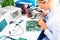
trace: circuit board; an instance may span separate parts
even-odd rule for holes
[[[25,38],[19,38],[19,40],[28,40]]]
[[[26,31],[40,31],[41,30],[39,24],[38,26],[38,21],[32,20],[33,21],[29,20],[31,21],[26,21]]]

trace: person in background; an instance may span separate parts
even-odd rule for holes
[[[50,4],[52,0],[44,0],[41,2],[40,0],[38,4],[40,4],[40,8],[44,9],[45,10],[49,10],[46,21],[46,24],[43,20],[39,19],[38,22],[38,23],[42,28],[43,30],[41,34],[39,35],[43,34],[43,38],[41,40],[60,40],[60,6],[58,7],[59,6],[54,7],[56,8],[52,10],[51,8],[51,4]],[[40,40],[39,38],[36,40]],[[44,2],[43,3],[43,1],[44,1]],[[41,35],[41,37],[42,37],[42,36]]]

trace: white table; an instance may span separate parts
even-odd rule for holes
[[[22,35],[19,37],[26,38],[28,39],[26,40],[37,40],[38,37],[41,31],[37,31],[36,33],[36,31],[30,32],[26,32],[26,21],[29,20],[31,20],[25,16],[20,17],[17,21],[17,22],[21,20],[20,19],[25,21],[20,24],[23,29],[24,29],[24,31],[23,35]],[[16,38],[17,38],[17,37],[16,36]]]
[[[12,38],[17,38],[17,39],[19,38],[22,37],[22,38],[26,38],[27,40],[37,40],[37,39],[41,31],[38,31],[36,32],[36,31],[33,31],[33,32],[26,32],[26,22],[27,20],[31,20],[25,16],[20,17],[18,20],[16,20],[16,22],[19,22],[20,20],[24,20],[21,24],[19,24],[23,29],[24,30],[24,33],[22,35],[19,35],[19,36],[14,36],[13,35],[9,37],[12,37]],[[8,29],[4,31],[7,31],[7,33],[4,34],[9,35],[9,32],[7,30],[11,30],[13,28],[12,26],[15,26],[13,25],[11,26],[10,24],[9,26]],[[21,30],[18,31],[17,34],[23,31]],[[11,28],[12,27],[12,28]]]

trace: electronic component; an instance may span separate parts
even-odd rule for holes
[[[31,1],[33,0],[19,0],[15,2],[15,5],[18,6],[20,4],[28,4],[34,7],[36,7],[36,0]]]
[[[35,8],[32,12],[32,15],[34,15],[30,18],[38,19],[36,18],[44,19],[45,17],[45,15],[43,11],[42,10],[42,9]]]
[[[7,26],[12,19],[9,12],[8,13],[5,9],[1,8],[0,9],[0,33],[2,33],[2,32]],[[11,19],[10,20],[10,18],[11,18]]]
[[[0,8],[0,36],[6,35],[6,36],[10,34],[7,33],[9,29],[8,30],[9,26],[10,28],[9,23],[12,19],[11,14],[10,16],[10,12],[9,12],[3,8]]]
[[[0,36],[7,36],[13,38],[13,36],[18,36],[23,34],[24,32],[23,28],[19,25],[19,21],[18,23],[15,21],[13,19],[10,14],[12,12],[9,12],[9,10],[2,8],[0,8]],[[23,22],[23,20],[20,20],[20,22]],[[13,20],[13,21],[12,22],[12,20]]]
[[[12,6],[7,6],[3,8],[8,10],[8,13],[9,11],[11,15],[14,20],[18,19],[21,15],[22,14],[21,11],[22,11],[21,8],[16,7]]]
[[[19,40],[28,40],[25,38],[19,38]]]
[[[11,24],[15,22],[16,21],[10,21],[9,24]]]
[[[9,24],[10,21],[14,19],[12,18],[10,13],[7,9],[1,8],[0,9],[0,21],[3,21],[1,20],[6,19],[7,23]]]
[[[34,20],[30,21],[32,20],[26,22],[26,31],[40,31],[41,30],[39,24],[38,26],[38,22]]]
[[[17,23],[21,23],[25,20],[21,20]]]
[[[27,10],[29,14],[27,15],[32,19],[38,19],[36,18],[44,19],[45,15],[43,10],[39,8],[35,7],[37,8],[30,8]]]

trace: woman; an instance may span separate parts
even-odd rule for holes
[[[60,13],[59,13],[60,12],[60,7],[56,7],[56,5],[55,5],[55,8],[53,10],[50,9],[52,8],[51,4],[50,4],[50,6],[47,5],[47,4],[51,3],[52,0],[48,0],[44,2],[48,2],[43,4],[43,3],[41,3],[41,7],[42,9],[46,10],[46,7],[47,7],[47,9],[49,9],[50,11],[48,12],[48,18],[46,23],[42,20],[41,19],[38,20],[38,24],[43,28],[44,31],[44,33],[47,37],[44,37],[43,40],[45,40],[46,39],[46,40],[60,40],[60,21],[59,20],[60,20]],[[46,4],[46,5],[45,4]],[[45,6],[44,5],[45,5]],[[47,6],[48,6],[48,7]],[[53,7],[54,7],[54,6]],[[48,39],[47,39],[48,38]]]

